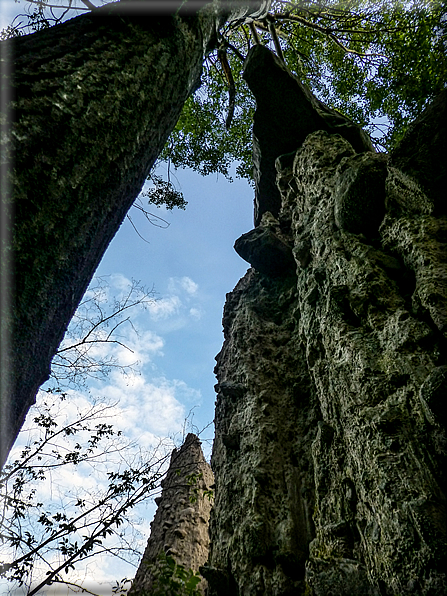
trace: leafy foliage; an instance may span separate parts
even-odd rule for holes
[[[28,442],[10,463],[5,466],[0,476],[0,495],[2,499],[0,546],[0,576],[21,586],[26,584],[29,596],[38,593],[45,584],[66,583],[66,576],[79,562],[106,552],[125,559],[140,556],[133,546],[135,541],[125,529],[129,522],[130,511],[138,504],[158,492],[169,461],[170,449],[156,450],[151,453],[138,452],[110,422],[114,419],[113,409],[116,404],[98,403],[67,418],[64,414],[65,393],[47,389],[46,396],[36,410]],[[87,477],[88,467],[94,474],[94,487],[72,486],[67,488],[54,483],[58,471],[62,471],[65,478],[75,478],[78,472]]]
[[[153,204],[157,206],[164,205],[169,211],[176,207],[181,209],[185,209],[187,204],[181,192],[175,189],[171,181],[169,180],[165,181],[162,177],[152,173],[149,179],[154,183],[154,187],[142,193],[142,196],[147,196],[149,200],[149,204]]]
[[[274,23],[287,66],[323,101],[370,131],[378,148],[389,150],[399,141],[409,123],[444,86],[447,80],[447,7],[438,1],[416,0],[408,2],[384,0],[348,0],[340,2],[332,0],[291,2],[273,0],[269,19]],[[222,32],[237,90],[235,119],[229,131],[225,130],[225,114],[228,107],[228,90],[217,59],[217,51],[208,56],[201,87],[186,103],[181,116],[161,156],[177,167],[190,167],[202,174],[221,173],[231,180],[228,169],[234,161],[238,162],[237,175],[251,180],[251,125],[255,103],[242,77],[242,61],[252,42],[247,25],[234,28],[230,23]],[[267,21],[255,24],[263,44],[272,44]]]
[[[236,160],[236,174],[240,177],[251,179],[251,124],[255,108],[255,101],[248,88],[242,80],[242,62],[230,59],[234,79],[239,82],[235,114],[229,131],[225,128],[226,112],[228,101],[228,90],[217,65],[217,59],[210,56],[207,61],[202,88],[187,100],[177,124],[160,156],[161,161],[170,161],[174,167],[189,167],[203,175],[214,173],[222,174],[230,180],[229,171],[232,164]]]
[[[152,565],[152,573],[154,581],[151,591],[151,596],[200,596],[201,592],[196,588],[202,579],[199,573],[194,573],[191,569],[187,570],[182,565],[178,564],[172,556],[161,553],[156,564]]]
[[[206,498],[210,501],[214,500],[214,494],[213,490],[209,489],[204,489],[200,492],[199,485],[199,481],[203,479],[203,473],[202,472],[198,473],[191,473],[185,476],[185,480],[190,488],[190,492],[189,501],[192,503],[196,503],[199,498]],[[180,469],[176,472],[180,473]]]
[[[274,25],[287,66],[323,101],[370,131],[377,147],[388,151],[401,139],[407,126],[447,83],[447,5],[438,0],[272,0],[270,13],[264,21],[255,23],[260,41],[273,47],[269,23]],[[181,116],[160,157],[176,168],[188,166],[202,175],[214,173],[221,174],[231,181],[230,167],[236,161],[236,176],[252,180],[251,146],[251,124],[256,103],[242,78],[243,61],[254,39],[247,25],[229,23],[221,30],[221,46],[206,57],[201,88],[186,102]],[[180,192],[168,180],[152,175],[153,188],[146,194],[151,204],[183,208],[187,205]],[[2,32],[3,38],[50,26],[64,18],[64,12],[56,18],[41,2],[33,13],[27,14],[28,24],[15,23]],[[226,49],[237,91],[235,116],[228,132],[225,126],[229,105],[228,85],[218,59],[218,50]],[[66,9],[85,8],[70,2]],[[90,6],[90,2],[82,0],[84,5]]]
[[[0,40],[4,40],[23,35],[28,33],[32,33],[55,25],[63,20],[68,11],[64,10],[57,18],[52,11],[49,15],[44,1],[28,5],[27,12],[17,15],[13,20],[13,22],[0,32]]]

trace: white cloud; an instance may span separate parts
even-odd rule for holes
[[[169,279],[168,290],[173,293],[180,291],[184,291],[190,296],[196,295],[198,291],[199,287],[197,283],[193,281],[190,277],[184,276],[180,278],[174,278],[172,277]]]
[[[138,439],[138,443],[144,447],[150,447],[160,438],[180,431],[185,417],[185,408],[178,398],[188,396],[188,387],[180,382],[161,379],[148,382],[143,375],[123,377],[123,375],[113,374],[113,384],[101,388],[101,394],[114,401],[120,401],[116,413],[117,424],[125,431],[126,435]],[[195,390],[190,389],[189,394]]]
[[[137,334],[130,323],[124,323],[118,327],[112,337],[120,343],[103,342],[92,345],[89,355],[103,361],[112,356],[121,367],[139,363],[138,374],[123,375],[119,369],[113,369],[105,382],[96,380],[89,384],[93,395],[103,397],[111,403],[116,403],[107,413],[109,417],[105,421],[124,433],[125,439],[134,440],[141,449],[153,453],[171,452],[173,442],[168,438],[175,436],[181,439],[189,409],[201,403],[202,397],[200,392],[178,379],[147,378],[143,365],[148,364],[155,370],[154,357],[163,356],[164,338],[147,328],[147,320],[141,325],[143,317],[149,313],[157,331],[182,327],[189,322],[200,319],[202,312],[198,304],[199,286],[190,277],[170,278],[166,297],[147,305],[147,310],[138,315]],[[74,469],[61,469],[59,473],[52,476],[42,489],[43,502],[51,500],[59,490],[73,487],[89,491],[93,499],[96,492],[105,486],[108,464],[102,464],[95,469],[87,464],[81,464]],[[85,578],[86,588],[91,581],[100,582],[132,575],[132,568],[122,572],[117,570],[116,560],[94,559],[86,561],[73,574]],[[68,421],[76,419],[80,411],[91,406],[89,397],[78,391],[69,390],[66,400],[60,404]],[[106,297],[127,292],[130,281],[120,273],[107,277],[105,289]],[[110,466],[120,459],[120,454],[111,454]],[[61,594],[57,587],[50,587],[47,595]],[[71,441],[87,442],[88,438],[76,435]],[[104,596],[110,593],[107,589],[96,588]],[[110,331],[110,326],[99,339],[104,339]],[[17,451],[21,450],[19,446],[25,444],[18,441]],[[143,528],[147,530],[148,517]],[[31,415],[28,420],[34,426]],[[133,311],[131,317],[134,321]],[[159,326],[155,325],[160,320]]]
[[[76,565],[75,570],[70,570],[68,574],[63,573],[63,577],[68,581],[82,586],[87,590],[95,594],[101,594],[101,596],[113,596],[112,588],[116,581],[120,581],[124,576],[132,578],[135,574],[136,570],[134,566],[126,563],[118,559],[111,559],[109,557],[99,554],[90,560],[86,560],[84,565],[80,564]],[[42,596],[73,596],[73,589],[68,586],[56,583],[52,585],[43,587],[38,593]],[[107,538],[103,544],[113,548],[117,544],[116,539],[112,538]],[[56,554],[55,556],[50,558],[50,563],[55,566],[61,563]],[[38,574],[41,566],[41,575],[40,580],[43,579],[46,568],[37,564],[36,569]],[[129,583],[125,586],[130,587]],[[36,581],[33,587],[37,585]]]
[[[109,337],[110,329],[97,330],[93,339],[98,341],[88,345],[80,346],[78,354],[69,352],[62,353],[62,357],[69,357],[72,361],[82,352],[88,360],[84,360],[84,364],[88,367],[88,361],[96,364],[90,367],[90,373],[96,370],[96,377],[103,366],[100,364],[112,361],[115,367],[129,367],[134,368],[152,362],[156,357],[163,356],[164,339],[151,330],[136,331],[132,324],[125,322],[116,329]],[[64,365],[57,356],[52,366],[56,377],[61,371],[57,363]],[[61,348],[76,344],[77,340],[73,338],[63,340]]]
[[[136,440],[139,448],[148,450],[148,455],[143,457],[147,463],[156,462],[162,456],[171,452],[173,447],[172,440],[165,437],[174,433],[181,434],[185,415],[185,408],[178,399],[200,397],[200,393],[190,388],[183,381],[177,380],[170,381],[163,377],[149,382],[141,375],[128,378],[114,373],[110,379],[111,383],[98,392],[111,402],[120,401],[105,412],[108,417],[100,421],[113,425],[116,430],[123,430],[126,438]],[[77,491],[81,497],[94,502],[98,491],[107,487],[107,472],[117,468],[123,457],[127,460],[126,453],[109,453],[109,459],[100,465],[80,464],[76,466],[64,466],[48,475],[47,482],[38,483],[42,486],[35,497],[43,502],[60,506],[62,496],[69,490],[75,499]],[[81,581],[86,588],[105,596],[112,595],[111,586],[117,579],[134,576],[135,568],[116,559],[100,556],[81,562],[66,576],[69,581]],[[72,421],[79,419],[80,412],[90,408],[92,404],[85,395],[77,391],[69,391],[66,400],[60,402],[57,397],[54,404],[59,407],[62,420]],[[143,534],[128,540],[142,552],[148,536],[148,524],[155,511],[155,505],[151,502],[134,512],[128,512],[137,528],[140,516],[146,518],[140,529]],[[62,455],[71,442],[85,444],[91,434],[81,437],[82,432],[65,438],[57,449]],[[55,585],[42,590],[42,596],[58,596],[66,593],[61,586]],[[113,536],[107,538],[104,545],[108,548],[118,544]],[[52,400],[48,394],[40,392],[38,402]],[[35,426],[33,419],[37,408],[33,408],[27,426]],[[37,565],[35,571],[37,580],[41,569],[43,575],[46,569]],[[119,447],[120,438],[113,439],[112,448]],[[132,463],[137,455],[130,455]],[[54,562],[59,558],[55,553]],[[0,593],[3,586],[0,581]]]
[[[129,366],[137,361],[141,364],[145,364],[151,361],[154,357],[163,355],[162,349],[164,345],[164,340],[157,334],[149,330],[136,333],[129,328],[119,344],[110,344],[111,355],[118,361],[121,366]]]
[[[128,291],[132,284],[131,279],[130,281],[127,277],[120,273],[114,273],[110,275],[110,285],[115,288],[119,289],[123,291]]]
[[[190,308],[189,313],[192,318],[196,320],[200,320],[202,314],[201,310],[198,309],[193,307],[194,308]]]
[[[93,278],[83,298],[83,301],[96,297],[100,301],[104,302],[108,300],[118,292],[121,296],[127,295],[132,285],[132,281],[121,273],[114,273],[109,275]]]
[[[186,305],[193,299],[197,300],[199,292],[199,286],[190,277],[185,276],[181,277],[170,277],[167,289],[169,293],[166,297],[161,298],[148,306],[148,310],[152,319],[156,321],[164,322],[163,328],[165,332],[177,330],[188,324],[188,319],[199,320],[202,315],[201,309],[196,305]]]
[[[156,320],[163,319],[179,313],[181,306],[181,301],[179,297],[174,295],[168,297],[157,300],[152,303],[148,305],[148,310],[152,318]]]

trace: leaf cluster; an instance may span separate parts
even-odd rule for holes
[[[377,148],[389,151],[399,142],[409,124],[447,83],[447,6],[440,0],[272,0],[270,13],[264,21],[254,23],[260,42],[273,47],[269,26],[273,23],[286,64],[323,102],[341,112],[369,131]],[[251,130],[255,101],[242,78],[243,61],[250,47],[255,41],[248,26],[240,22],[230,23],[222,28],[219,48],[207,56],[200,88],[186,102],[179,120],[159,158],[177,168],[191,168],[202,175],[221,174],[231,181],[230,168],[236,162],[236,176],[252,181]],[[6,38],[52,25],[63,20],[65,13],[56,16],[44,2],[28,0],[37,7],[27,15],[19,15],[29,20],[12,23],[1,35]],[[186,204],[182,195],[171,183],[168,172],[167,182],[157,175],[150,176],[153,186],[146,194],[151,205],[184,208]],[[228,84],[218,60],[218,53],[225,48],[236,88],[236,106],[230,129],[226,130],[225,123],[229,108],[229,93]],[[81,9],[70,2],[64,10]],[[152,223],[156,216],[146,214]],[[84,5],[91,8],[91,3],[83,0]]]
[[[390,151],[402,137],[408,125],[444,86],[447,79],[447,9],[441,2],[426,0],[401,1],[397,0],[345,0],[297,1],[273,0],[268,20],[255,24],[261,43],[273,46],[268,23],[273,22],[287,67],[326,104],[338,110],[368,130],[378,148]],[[189,167],[203,175],[213,173],[222,174],[231,181],[230,166],[237,161],[237,175],[251,180],[252,174],[251,149],[251,127],[255,102],[242,78],[243,60],[254,41],[246,24],[233,27],[230,22],[222,31],[222,43],[226,48],[237,91],[236,100],[236,114],[229,132],[225,128],[225,117],[228,106],[228,88],[217,58],[217,50],[207,57],[201,87],[186,103],[180,118],[161,156],[177,167]]]
[[[151,591],[151,596],[200,596],[201,592],[197,588],[202,578],[199,573],[195,573],[192,569],[187,569],[183,566],[177,563],[173,557],[161,552],[158,558],[158,561],[154,564],[150,565],[151,574],[153,578],[153,583]]]
[[[199,481],[203,480],[203,472],[197,473],[191,473],[186,475],[185,478],[186,482],[190,489],[189,501],[192,503],[196,503],[199,498],[207,498],[211,502],[214,498],[214,494],[213,490],[209,489],[204,489],[200,490],[199,485]]]
[[[122,433],[107,422],[107,417],[112,417],[115,404],[99,403],[76,415],[72,421],[67,421],[57,403],[65,402],[65,394],[60,391],[47,390],[46,396],[36,409],[29,440],[12,461],[7,463],[0,476],[0,496],[2,504],[0,515],[0,576],[20,586],[26,585],[29,596],[38,593],[43,586],[53,583],[67,583],[67,575],[80,562],[104,552],[124,558],[141,556],[127,538],[130,510],[158,491],[169,461],[169,452],[136,455],[135,445],[123,440]],[[58,486],[58,471],[63,469],[63,474],[75,477],[78,469],[83,476],[88,476],[88,467],[95,473],[96,487],[93,491],[79,487]],[[48,498],[48,486],[54,498]],[[129,465],[126,461],[130,456],[133,462]]]

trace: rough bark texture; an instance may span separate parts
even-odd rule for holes
[[[2,343],[2,373],[0,466],[6,457],[40,385],[48,379],[51,360],[103,254],[137,195],[177,120],[186,98],[199,83],[204,55],[215,41],[216,28],[235,10],[236,17],[243,20],[250,14],[263,17],[271,0],[256,0],[234,7],[231,2],[194,2],[194,9],[207,5],[200,13],[183,15],[190,5],[179,0],[178,6],[186,4],[176,16],[136,13],[136,7],[150,8],[150,2],[113,4],[44,31],[2,43],[2,63],[10,66],[12,71],[3,70],[2,84],[13,100],[5,109],[8,118],[2,120],[2,168],[9,171],[3,180],[5,228],[11,232],[15,279],[6,281],[13,296],[11,313],[2,312]],[[2,251],[2,265],[8,258],[10,247]],[[173,14],[177,7],[170,4]]]
[[[40,385],[48,379],[50,363],[71,318],[103,254],[137,195],[176,121],[186,98],[199,80],[203,56],[203,41],[198,20],[151,16],[147,18],[108,16],[100,14],[87,14],[41,33],[17,39],[9,48],[14,54],[14,70],[11,75],[14,113],[10,139],[11,185],[14,191],[14,210],[13,251],[15,275],[10,369],[12,373],[8,392],[2,395],[2,453],[7,452]]]
[[[265,212],[250,245],[245,254],[254,266],[227,297],[223,319],[225,342],[217,360],[216,434],[212,458],[217,493],[210,523],[211,545],[209,562],[203,572],[209,580],[209,596],[299,596],[400,596],[405,594],[440,596],[447,594],[446,568],[447,340],[447,218],[436,206],[443,201],[434,184],[423,186],[416,166],[411,178],[390,164],[387,156],[368,152],[359,154],[342,135],[319,131],[310,134],[293,154],[276,159],[281,207],[276,216]],[[421,140],[417,151],[411,146],[413,165],[423,155],[427,165],[445,138],[432,147],[429,135],[423,136],[416,124],[410,133]],[[437,135],[445,119],[445,93],[420,119],[426,123],[428,111]],[[391,162],[406,160],[404,141]],[[275,252],[266,268],[262,265],[262,253]],[[289,267],[290,252],[294,255],[295,267]],[[276,269],[270,266],[276,259],[283,259]]]
[[[175,559],[176,563],[196,573],[207,560],[209,548],[208,526],[211,507],[211,500],[203,493],[210,490],[214,480],[210,465],[206,461],[203,455],[198,437],[190,432],[181,448],[172,452],[169,470],[162,484],[163,489],[162,496],[156,499],[158,506],[154,519],[151,523],[151,532],[148,543],[128,595],[136,596],[153,593],[160,562],[159,555],[163,553]],[[201,593],[205,593],[206,581],[202,579],[198,587]],[[188,475],[191,480],[188,484]]]

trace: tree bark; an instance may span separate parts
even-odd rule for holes
[[[107,247],[139,192],[176,122],[186,99],[199,84],[204,55],[215,45],[217,28],[229,17],[245,18],[251,11],[257,19],[271,2],[264,0],[247,1],[244,10],[225,2],[192,2],[195,13],[178,11],[183,2],[168,3],[172,14],[155,15],[136,10],[135,3],[112,4],[43,31],[2,43],[3,84],[9,87],[10,97],[6,102],[2,149],[3,185],[3,227],[5,234],[2,250],[3,288],[11,292],[11,305],[2,304],[2,372],[0,466],[4,462],[40,386],[49,378],[51,361],[71,319]],[[14,276],[7,275],[12,253]],[[150,8],[150,3],[140,3],[141,8]],[[13,242],[6,242],[9,232]]]

